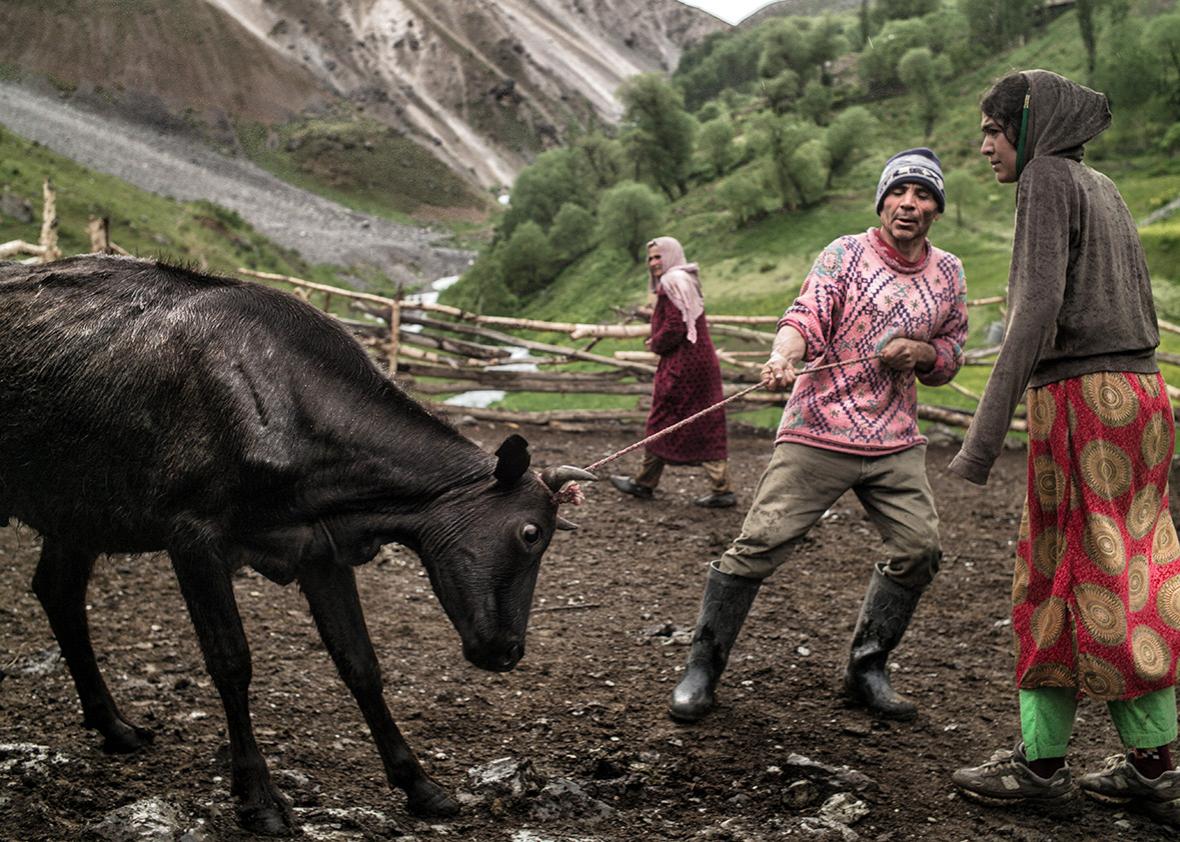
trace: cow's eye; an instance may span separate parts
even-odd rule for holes
[[[537,525],[529,523],[525,525],[522,530],[522,536],[525,542],[529,544],[533,544],[540,540],[541,536],[541,530]]]

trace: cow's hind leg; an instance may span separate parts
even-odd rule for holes
[[[249,713],[248,690],[252,675],[251,657],[234,596],[229,573],[220,560],[210,555],[172,551],[170,555],[199,640],[207,669],[223,701],[230,744],[232,792],[239,800],[237,811],[239,824],[253,832],[268,835],[291,835],[292,816],[284,796],[270,781],[268,769],[255,740]]]
[[[368,634],[351,569],[326,562],[317,568],[301,571],[299,580],[323,640],[341,676],[355,697],[372,734],[390,783],[406,792],[410,812],[421,817],[446,817],[458,813],[458,804],[428,776],[405,741],[390,714],[383,697],[380,669]]]
[[[32,586],[44,609],[75,684],[83,710],[85,726],[99,731],[104,739],[102,750],[113,753],[129,753],[152,742],[152,732],[129,724],[121,715],[98,668],[90,637],[85,607],[85,596],[95,558],[94,554],[66,548],[60,541],[46,536]]]

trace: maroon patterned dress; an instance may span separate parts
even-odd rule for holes
[[[696,343],[688,342],[686,325],[679,309],[661,289],[651,320],[651,350],[661,356],[653,384],[652,405],[646,424],[646,434],[650,435],[722,400],[721,376],[716,354],[703,312],[696,320]],[[646,450],[672,464],[693,464],[727,459],[727,439],[724,409],[717,409],[694,422],[647,445]]]

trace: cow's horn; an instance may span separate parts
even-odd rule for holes
[[[578,526],[564,517],[558,516],[556,519],[556,529],[566,531],[574,531],[578,529]]]
[[[565,483],[572,480],[597,481],[597,476],[583,469],[567,465],[544,468],[541,475],[542,480],[552,492],[558,492]]]

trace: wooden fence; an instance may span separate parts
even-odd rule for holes
[[[480,314],[437,303],[420,302],[413,296],[400,299],[352,291],[293,277],[239,268],[240,275],[290,286],[295,294],[329,312],[337,302],[345,301],[350,315],[339,317],[366,343],[402,385],[429,404],[432,396],[478,389],[493,389],[511,393],[635,395],[638,403],[649,395],[658,357],[649,351],[616,351],[608,356],[592,351],[602,339],[641,339],[649,335],[649,324],[556,322]],[[713,315],[706,316],[718,351],[726,397],[758,381],[761,364],[769,354],[778,317]],[[436,404],[433,408],[444,413],[468,415],[479,419],[541,424],[645,419],[645,410],[558,410],[526,412]],[[919,418],[962,428],[969,426],[971,414],[958,409],[919,404]],[[754,391],[729,405],[730,412],[784,405],[786,394]],[[991,365],[999,346],[967,352],[967,365]],[[967,301],[969,307],[1004,304],[1003,295]],[[561,334],[571,342],[544,342],[531,338],[539,333]],[[954,383],[950,387],[978,401],[979,396]],[[530,366],[529,370],[502,368],[508,362]],[[1025,420],[1016,418],[1011,429],[1023,432]],[[525,349],[529,355],[512,357],[512,347]],[[588,340],[581,347],[569,343]]]
[[[330,312],[337,298],[348,302],[348,309],[364,318],[341,318],[370,348],[402,385],[429,404],[430,397],[476,389],[492,389],[512,393],[635,395],[638,401],[649,395],[658,357],[649,351],[615,351],[609,357],[592,351],[602,339],[641,339],[649,335],[649,324],[596,324],[547,321],[477,314],[447,305],[417,301],[415,296],[392,298],[333,287],[293,277],[239,268],[241,275],[289,285],[294,293]],[[778,316],[706,316],[719,353],[725,397],[758,381],[761,364],[769,355]],[[646,410],[559,410],[524,412],[432,403],[437,411],[488,420],[541,424],[618,420],[640,421],[646,417]],[[971,423],[972,412],[919,403],[918,418],[964,429]],[[728,405],[731,412],[785,405],[786,394],[755,391]],[[965,352],[966,366],[991,366],[1001,347],[997,346]],[[571,341],[590,340],[582,347],[537,341],[530,337],[538,333],[562,334]],[[1005,295],[967,300],[968,308],[1006,304]],[[944,386],[977,402],[981,396],[953,381]],[[1159,362],[1180,367],[1180,355],[1157,350]],[[1180,326],[1159,319],[1159,330],[1180,335]],[[1027,431],[1025,420],[1017,416],[1009,428],[1017,433]],[[1180,403],[1180,388],[1168,385],[1169,398]],[[525,371],[502,368],[508,362],[533,366]],[[528,357],[512,357],[511,347],[527,349]],[[570,371],[572,363],[592,363],[593,369],[581,364]],[[740,346],[737,350],[727,349],[727,340]],[[1173,411],[1180,420],[1180,407]]]
[[[641,421],[647,414],[639,405],[649,395],[658,357],[649,351],[621,350],[607,355],[593,351],[603,339],[640,340],[650,334],[648,323],[603,324],[555,322],[479,314],[409,296],[393,298],[311,282],[300,278],[239,268],[242,276],[287,285],[294,294],[321,307],[348,326],[400,383],[438,411],[489,420],[544,424],[615,420]],[[769,354],[778,317],[710,315],[706,317],[717,346],[725,396],[730,396],[758,381],[760,365]],[[523,412],[434,403],[431,396],[453,394],[475,389],[492,389],[512,393],[634,395],[635,410],[559,410]],[[18,240],[0,244],[0,260],[27,253],[23,263],[51,262],[62,257],[57,241],[57,219],[53,186],[47,179],[43,186],[44,204],[40,237],[37,245]],[[918,417],[964,429],[971,423],[971,412],[919,403]],[[87,228],[93,252],[129,254],[110,240],[108,220],[91,217]],[[728,405],[732,412],[784,405],[786,394],[755,391]],[[992,365],[998,346],[966,352],[966,365]],[[1004,295],[968,300],[968,307],[1004,304]],[[1180,365],[1180,355],[1160,351],[1156,354],[1161,363]],[[978,402],[980,396],[953,381],[947,387]],[[1180,327],[1160,320],[1160,330],[1180,335]],[[545,343],[534,336],[560,333],[565,339]],[[1169,398],[1180,402],[1180,389],[1168,385]],[[1025,431],[1024,419],[1015,418],[1011,430]]]
[[[33,244],[19,239],[0,243],[0,259],[8,259],[16,255],[32,255],[19,261],[25,264],[48,263],[62,258],[62,253],[58,245],[58,218],[56,212],[56,192],[50,180],[46,179],[43,183],[43,201],[42,222],[38,244]],[[109,219],[90,217],[87,229],[91,244],[91,252],[117,253],[124,255],[129,254],[126,250],[111,242],[109,235]]]

